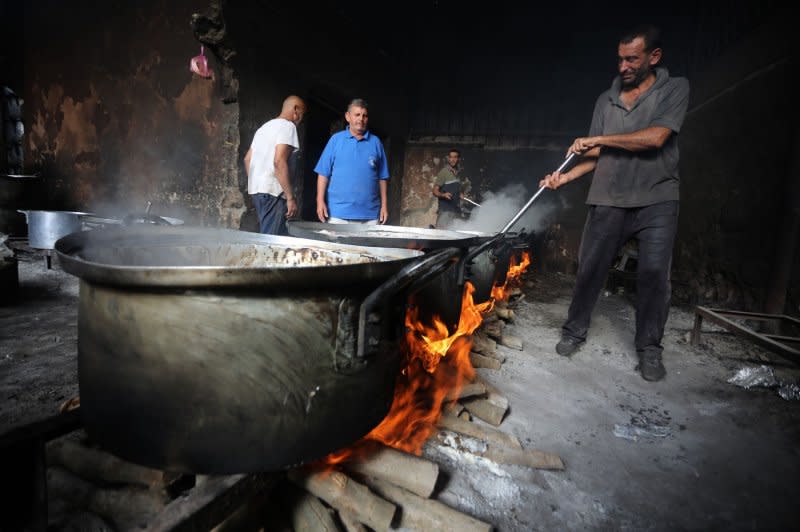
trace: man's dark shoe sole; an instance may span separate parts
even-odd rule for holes
[[[662,380],[666,374],[666,370],[660,358],[658,359],[649,359],[641,356],[639,364],[639,370],[643,379],[652,382]]]
[[[571,338],[562,338],[556,346],[556,350],[557,354],[561,355],[566,357],[571,355],[579,349],[584,342],[584,341]]]

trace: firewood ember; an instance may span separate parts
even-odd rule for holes
[[[386,530],[390,526],[396,511],[395,505],[375,495],[365,486],[354,481],[346,475],[338,471],[314,471],[295,469],[288,472],[289,479],[297,485],[323,500],[337,510],[347,512],[360,522],[375,530]]]
[[[474,368],[485,368],[489,369],[498,370],[501,368],[502,362],[496,358],[482,355],[478,353],[471,351],[469,355],[470,361]]]
[[[445,399],[447,401],[452,401],[469,397],[484,396],[487,392],[486,386],[482,383],[477,382],[475,383],[469,383],[462,386],[456,394],[452,389]]]
[[[117,530],[137,529],[160,513],[166,507],[167,497],[162,491],[137,488],[107,489],[99,487],[59,467],[50,467],[47,471],[47,487],[49,499],[62,499],[75,508],[82,508],[109,520]]]
[[[515,317],[515,313],[512,309],[504,308],[496,308],[495,311],[500,319],[507,321],[514,321]]]
[[[499,426],[508,410],[509,405],[507,399],[503,396],[497,393],[489,391],[486,398],[469,398],[462,401],[466,409],[473,415],[494,426]]]
[[[402,508],[395,523],[394,528],[405,530],[438,531],[449,532],[488,532],[492,530],[492,526],[447,506],[439,501],[424,498],[382,480],[369,477],[365,482],[378,494]]]
[[[490,427],[484,426],[447,415],[442,415],[437,424],[439,428],[463,434],[486,442],[521,450],[522,446],[518,439],[514,436]]]
[[[523,344],[521,339],[515,336],[510,335],[506,334],[502,334],[499,339],[499,343],[504,346],[517,350],[522,351],[523,349]]]
[[[348,470],[362,476],[376,477],[392,483],[423,497],[429,497],[433,491],[439,475],[439,469],[438,465],[423,458],[394,449],[380,444],[376,449],[360,459],[357,458],[342,465]]]
[[[66,439],[52,440],[45,446],[48,465],[58,465],[88,480],[97,480],[107,483],[134,484],[147,487],[164,487],[177,479],[181,475],[149,468],[125,461],[109,453],[88,447],[75,441]]]

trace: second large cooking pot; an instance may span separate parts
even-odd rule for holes
[[[141,226],[115,229],[100,229],[72,234],[55,243],[63,270],[80,277],[78,363],[82,418],[88,434],[104,447],[131,461],[167,470],[217,474],[274,470],[317,459],[362,437],[383,419],[390,406],[398,368],[403,319],[402,290],[417,278],[442,268],[456,250],[443,250],[434,256],[411,250],[360,247],[237,231],[182,227]]]
[[[386,225],[350,224],[337,224],[303,221],[289,221],[286,226],[290,235],[297,237],[355,245],[415,249],[428,251],[448,247],[467,247],[475,244],[480,239],[479,235],[446,230]]]
[[[419,286],[412,299],[419,308],[419,317],[429,325],[436,318],[442,321],[452,333],[457,329],[462,308],[463,286],[465,280],[472,282],[475,287],[472,300],[477,304],[488,301],[494,284],[505,279],[507,269],[497,268],[498,262],[493,250],[505,241],[500,234],[469,231],[457,231],[397,226],[354,224],[331,224],[303,221],[291,221],[286,224],[291,235],[331,242],[337,242],[360,245],[420,249],[428,252],[445,247],[456,247],[461,250],[460,261],[454,263],[441,275],[433,277],[428,283]]]

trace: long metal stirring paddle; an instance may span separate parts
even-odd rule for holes
[[[505,234],[523,215],[530,207],[532,204],[543,191],[547,187],[540,187],[536,193],[530,199],[512,219],[508,223],[500,232],[501,234]],[[576,154],[571,152],[556,170],[554,173],[563,171],[571,162],[575,158]]]

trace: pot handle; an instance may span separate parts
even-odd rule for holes
[[[458,286],[463,286],[466,279],[466,266],[474,259],[483,252],[489,249],[497,246],[502,242],[505,237],[505,233],[498,233],[496,236],[469,251],[458,265],[457,280]]]
[[[451,260],[458,256],[462,251],[458,248],[445,248],[426,255],[421,259],[406,266],[376,289],[365,298],[360,306],[358,324],[358,335],[356,355],[356,359],[365,359],[378,345],[380,336],[377,330],[378,320],[371,318],[376,308],[384,298],[393,296],[403,289],[423,276],[430,277],[440,273],[449,267]]]

